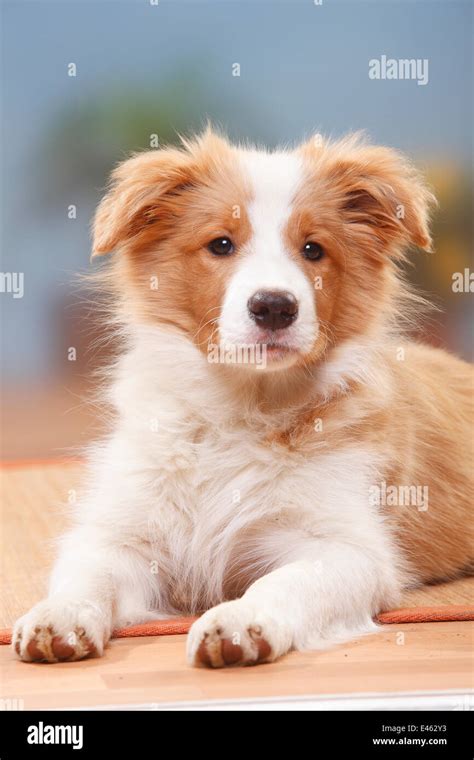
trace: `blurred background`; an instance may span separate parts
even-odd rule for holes
[[[453,292],[453,275],[472,267],[472,3],[453,0],[359,1],[315,0],[82,0],[57,2],[4,0],[2,7],[2,205],[1,236],[2,273],[24,273],[23,298],[7,291],[0,293],[2,309],[2,457],[7,460],[70,456],[100,430],[100,416],[87,401],[94,385],[93,369],[108,358],[91,301],[78,288],[76,273],[90,270],[90,221],[111,168],[130,151],[177,141],[177,133],[200,129],[208,118],[235,137],[260,141],[272,146],[301,139],[315,132],[338,136],[355,129],[365,129],[373,140],[407,151],[428,177],[441,204],[434,221],[435,254],[414,253],[408,275],[440,309],[419,326],[424,339],[470,358],[472,341],[469,292]],[[370,80],[368,60],[379,57],[429,59],[429,81],[424,87],[415,81]]]

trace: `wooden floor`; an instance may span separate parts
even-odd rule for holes
[[[209,671],[189,668],[184,660],[185,643],[183,635],[113,640],[103,658],[74,663],[50,665],[21,663],[15,659],[9,647],[0,646],[1,699],[19,701],[25,709],[40,708],[109,706],[175,703],[213,700],[333,696],[376,693],[449,692],[464,694],[473,687],[474,622],[384,626],[379,633],[326,652],[293,653],[272,664],[252,668]],[[7,627],[44,594],[47,571],[53,557],[53,541],[66,523],[60,504],[75,499],[82,467],[71,464],[59,466],[44,465],[9,469],[2,472],[2,547],[0,613],[0,627]],[[405,606],[472,603],[472,579],[411,591],[403,602]]]
[[[16,661],[5,646],[0,652],[0,666],[3,678],[2,698],[23,700],[24,709],[133,705],[148,703],[158,707],[164,703],[191,702],[202,700],[253,699],[271,697],[342,695],[451,690],[462,694],[473,687],[472,662],[473,634],[472,623],[432,623],[395,626],[387,626],[379,633],[326,652],[292,653],[275,663],[253,667],[218,670],[192,669],[185,664],[185,636],[172,636],[136,639],[118,639],[112,642],[104,658],[64,664],[29,664]]]

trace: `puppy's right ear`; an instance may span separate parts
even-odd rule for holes
[[[180,190],[190,186],[193,180],[192,162],[188,152],[177,149],[169,148],[139,154],[123,162],[112,172],[109,191],[98,206],[93,225],[93,238],[92,257],[105,254],[121,247],[131,240],[136,238],[145,230],[149,232],[152,225],[160,220],[160,212],[167,197],[178,194]]]

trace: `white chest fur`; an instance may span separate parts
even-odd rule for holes
[[[306,554],[317,561],[317,542],[324,537],[336,540],[353,530],[359,535],[374,518],[366,497],[374,475],[374,454],[350,446],[333,453],[322,445],[310,454],[289,450],[268,440],[272,420],[249,421],[246,410],[238,407],[223,385],[213,380],[211,368],[189,342],[174,342],[172,346],[150,344],[150,334],[120,364],[112,395],[120,414],[117,431],[103,452],[102,504],[113,504],[118,528],[128,543],[133,542],[159,578],[166,578],[168,607],[193,610],[204,608],[243,591],[250,582],[271,569]],[[115,468],[117,479],[110,475]]]

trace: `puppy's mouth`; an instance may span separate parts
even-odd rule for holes
[[[278,330],[274,331],[268,330],[258,330],[258,332],[254,332],[251,339],[258,345],[265,346],[267,351],[282,351],[293,352],[301,350],[298,342],[291,337],[286,330]]]
[[[222,335],[218,351],[213,343],[211,353],[212,357],[211,361],[248,367],[255,367],[259,370],[271,369],[273,370],[289,368],[298,362],[303,355],[308,351],[300,336],[292,330],[269,330],[254,328],[241,335]]]
[[[269,340],[257,340],[256,345],[262,346],[267,352],[275,354],[279,352],[283,353],[287,353],[298,352],[299,350],[298,346],[289,344],[285,342],[281,342]]]
[[[281,331],[282,335],[278,335],[279,330],[275,332],[259,331],[258,335],[254,336],[254,341],[256,345],[266,356],[268,363],[289,362],[301,353],[301,348],[296,341],[291,340],[289,336]]]
[[[275,362],[273,363],[284,361],[289,359],[295,355],[299,353],[299,349],[280,344],[267,344],[265,349],[268,362]]]
[[[286,352],[290,352],[299,350],[295,347],[290,346],[285,344],[279,343],[264,342],[264,343],[260,344],[266,346],[266,350],[272,352],[279,352],[277,351]]]

